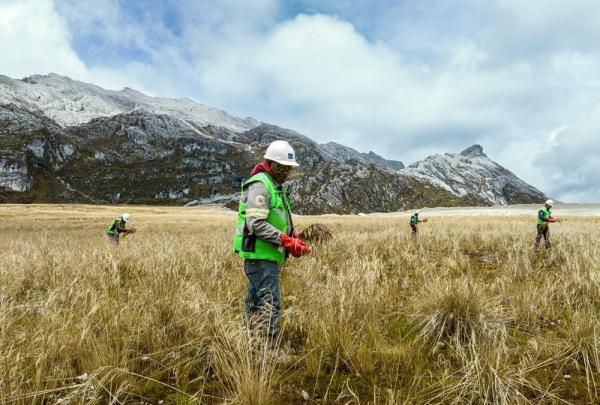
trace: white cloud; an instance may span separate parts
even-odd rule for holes
[[[190,0],[171,4],[180,21],[176,33],[151,11],[134,19],[115,0],[59,2],[59,15],[51,0],[3,1],[0,5],[0,35],[8,48],[0,61],[0,72],[15,77],[54,71],[110,88],[131,87],[156,95],[191,96],[207,104],[292,128],[323,142],[332,140],[410,163],[431,153],[459,151],[473,143],[481,143],[488,153],[524,179],[560,199],[600,199],[596,178],[597,163],[587,156],[600,155],[595,140],[600,121],[597,109],[600,57],[595,53],[600,36],[600,19],[591,0],[569,3],[558,0],[472,2],[432,0],[426,4],[400,3],[391,8],[373,7],[386,15],[361,16],[362,23],[371,19],[376,30],[367,37],[349,21],[329,15],[301,15],[281,21],[281,0],[199,2]],[[98,36],[112,58],[85,66],[71,45],[74,37]],[[119,49],[142,51],[143,59],[118,59]],[[361,11],[348,4],[339,9],[349,16]]]
[[[60,72],[64,74],[79,77],[83,75],[86,69],[84,64],[69,45],[70,33],[62,17],[54,11],[52,0],[3,0],[0,4],[0,36],[2,43],[2,57],[0,57],[0,72],[11,77],[22,77],[35,73]]]
[[[133,61],[122,63],[117,66],[104,65],[86,66],[72,46],[73,35],[81,35],[80,31],[72,31],[73,27],[68,25],[63,15],[58,13],[53,0],[3,0],[0,4],[0,35],[3,45],[3,54],[0,60],[0,73],[15,78],[20,78],[35,74],[57,73],[112,89],[118,89],[127,86],[155,95],[172,95],[172,88],[176,87],[174,82],[158,68],[150,64]],[[83,27],[88,23],[93,26],[95,20],[109,21],[119,15],[111,7],[114,1],[103,2],[81,2],[72,13],[82,19],[76,27]],[[116,20],[102,31],[116,42],[119,37],[129,37],[137,38],[135,45],[139,46],[147,42],[143,31],[138,27],[121,24]],[[172,55],[167,60],[172,62],[177,57]],[[185,86],[179,83],[180,89]]]
[[[545,93],[539,93],[536,71],[525,64],[518,64],[502,71],[486,71],[478,68],[487,55],[471,43],[456,50],[448,67],[440,68],[412,63],[385,44],[370,42],[349,23],[340,19],[321,15],[301,15],[292,20],[284,22],[238,49],[235,45],[218,51],[210,57],[214,63],[203,70],[202,86],[208,97],[224,104],[233,99],[239,100],[236,108],[251,110],[261,117],[302,130],[322,141],[333,139],[348,143],[345,133],[360,133],[366,140],[354,139],[355,144],[365,147],[379,146],[380,151],[390,145],[411,148],[410,153],[403,149],[402,157],[416,159],[422,157],[425,150],[432,151],[432,143],[438,143],[441,148],[458,144],[451,137],[461,139],[465,142],[474,141],[498,130],[517,114],[520,121],[531,113],[530,104],[545,104]]]
[[[565,201],[578,202],[576,201],[596,202],[600,201],[600,182],[598,182],[598,174],[600,170],[600,142],[600,102],[596,101],[590,108],[579,112],[573,119],[573,126],[565,129],[556,135],[552,134],[547,146],[540,153],[536,154],[534,164],[546,179],[547,189],[554,195]]]
[[[373,149],[389,157],[405,159],[410,162],[432,152],[457,151],[475,142],[482,143],[490,156],[499,160],[521,177],[558,198],[600,199],[592,184],[582,179],[594,179],[595,164],[589,162],[576,169],[566,164],[549,134],[563,141],[566,134],[577,139],[572,148],[581,152],[596,149],[588,130],[574,125],[583,117],[577,112],[589,110],[598,94],[600,58],[581,49],[537,44],[543,37],[521,38],[515,55],[510,54],[511,45],[500,54],[476,38],[460,39],[455,46],[447,50],[444,61],[427,64],[418,63],[385,44],[369,41],[348,22],[327,15],[300,16],[285,22],[245,43],[243,50],[231,46],[213,54],[214,68],[206,70],[202,86],[209,98],[218,99],[223,94],[222,104],[231,103],[232,98],[239,99],[235,107],[303,131],[321,141],[334,140],[364,149]],[[556,181],[548,172],[566,174],[567,170],[573,174],[573,181]],[[538,21],[536,27],[527,29],[537,32],[544,29],[543,16],[531,16]],[[530,47],[540,49],[532,58],[523,57],[521,51]],[[504,17],[499,25],[508,29],[510,17]],[[521,32],[520,21],[513,21],[515,32]],[[556,129],[571,128],[557,135]],[[554,22],[565,21],[555,14]],[[496,26],[492,31],[501,40]],[[545,41],[551,43],[554,38],[551,34]],[[593,121],[597,119],[589,115],[584,119]],[[239,82],[227,78],[242,78]]]

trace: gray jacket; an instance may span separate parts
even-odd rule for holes
[[[251,183],[242,193],[241,199],[246,205],[246,225],[250,234],[254,234],[258,238],[276,245],[281,245],[281,232],[267,222],[268,212],[270,204],[270,197],[267,188],[259,181]],[[291,214],[286,208],[287,222],[287,234],[291,235],[293,231],[293,226]],[[282,186],[278,184],[274,181],[273,184],[277,189],[282,190]],[[286,194],[284,191],[283,197],[285,200]],[[283,205],[287,208],[287,203]]]

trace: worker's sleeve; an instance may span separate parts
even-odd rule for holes
[[[291,187],[288,183],[288,185],[283,186],[283,194],[285,202],[284,205],[287,217],[287,225],[286,234],[289,235],[293,235],[295,230],[293,222],[292,214],[291,210],[288,210],[288,203],[291,207],[290,188]]]
[[[546,218],[543,210],[539,210],[538,215],[539,219],[540,219],[545,222],[548,222],[548,219]]]
[[[120,223],[118,220],[115,224],[115,229],[117,233],[121,233],[124,232],[124,228],[121,228]]]
[[[270,199],[269,194],[265,186],[260,182],[255,182],[250,184],[243,198],[246,198],[246,225],[250,234],[254,234],[259,238],[267,242],[277,245],[281,245],[281,232],[271,225],[267,220],[269,213]]]

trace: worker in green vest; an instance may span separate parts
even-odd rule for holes
[[[550,249],[551,243],[549,237],[549,223],[557,222],[552,216],[551,209],[554,203],[553,200],[547,200],[544,206],[538,212],[536,224],[537,226],[537,235],[535,241],[535,249],[539,250],[540,246],[540,242],[543,236],[545,242],[545,247]]]
[[[274,141],[269,145],[264,156],[265,160],[253,168],[250,178],[243,182],[233,245],[234,252],[244,258],[244,272],[248,279],[247,292],[245,303],[245,316],[250,325],[256,326],[267,335],[271,343],[276,342],[280,331],[279,320],[281,303],[280,296],[280,269],[289,254],[295,257],[299,257],[311,251],[305,242],[299,239],[292,222],[292,208],[288,190],[284,184],[292,168],[298,165],[293,148],[286,141]]]
[[[128,213],[125,213],[120,216],[116,217],[113,221],[109,226],[107,230],[107,234],[110,241],[118,245],[121,234],[126,235],[135,232],[135,228],[126,229],[126,224],[129,220],[130,216]]]
[[[412,236],[417,234],[417,227],[418,223],[424,222],[420,220],[419,221],[419,216],[420,212],[418,209],[410,218],[410,224]]]

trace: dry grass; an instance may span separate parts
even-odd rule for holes
[[[411,237],[407,217],[300,217],[296,222],[301,231],[317,221],[334,230],[331,240],[316,244],[312,255],[287,262],[282,275],[283,310],[282,356],[273,356],[263,343],[246,330],[241,315],[246,282],[239,259],[230,252],[234,214],[199,208],[128,207],[138,232],[114,249],[108,244],[103,231],[123,208],[82,206],[0,205],[0,403],[99,403],[233,403],[256,404],[303,403],[302,390],[309,395],[308,403],[579,403],[599,403],[600,250],[598,221],[570,218],[552,227],[553,250],[534,253],[535,221],[526,217],[438,218],[420,226],[418,237]]]

